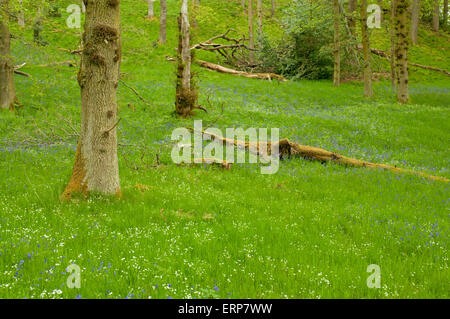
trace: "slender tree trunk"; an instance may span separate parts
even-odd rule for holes
[[[372,72],[371,65],[370,46],[369,33],[367,23],[367,0],[362,0],[360,9],[361,13],[361,29],[362,37],[364,68],[363,74],[364,80],[364,97],[373,97],[372,82]]]
[[[440,31],[439,30],[439,23],[440,25],[439,16],[439,0],[434,0],[434,9],[432,22],[433,26],[433,30],[436,32]]]
[[[23,7],[23,0],[19,0],[20,10],[19,8],[18,17],[18,22],[19,26],[24,27],[25,27],[25,23]]]
[[[149,19],[153,19],[154,15],[154,11],[153,0],[147,0],[148,4],[148,8],[147,17]]]
[[[421,6],[420,0],[413,0],[412,4],[411,21],[411,41],[415,46],[418,42],[418,29],[419,25],[420,9],[420,4]]]
[[[116,93],[119,80],[121,55],[120,16],[119,1],[103,0],[90,1],[86,8],[86,14],[83,38],[84,45],[78,77],[78,82],[81,89],[81,129],[75,159],[72,176],[62,196],[63,199],[69,199],[73,193],[88,194],[92,192],[100,194],[121,196],[117,151],[117,135],[116,128],[118,123],[117,116],[118,111]]]
[[[396,35],[397,31],[396,16],[396,12],[397,0],[391,0],[391,16],[390,27],[391,49],[391,55],[390,59],[391,73],[391,80],[392,88],[395,89],[397,84],[397,80],[396,59]]]
[[[161,44],[165,44],[167,41],[166,31],[167,25],[167,0],[160,0],[160,24],[159,41]]]
[[[334,86],[339,86],[340,84],[340,78],[341,74],[340,65],[341,65],[340,58],[340,17],[339,0],[334,0],[333,6],[334,20],[334,76],[333,78]]]
[[[357,8],[357,0],[349,0],[348,5],[349,12],[348,23],[349,28],[352,35],[355,35],[356,23],[354,16],[355,12]]]
[[[248,18],[249,38],[249,42],[250,54],[249,52],[250,63],[254,63],[255,61],[255,57],[253,49],[255,48],[254,42],[253,23],[253,10],[252,6],[253,4],[253,0],[248,0]]]
[[[271,0],[271,17],[273,18],[275,16],[276,10],[276,5],[275,0]]]
[[[8,15],[7,17],[8,0],[0,0],[0,18],[1,16],[0,25],[0,109],[8,109],[13,110],[15,102],[17,101],[14,80],[14,72],[10,49],[10,34],[8,26]]]
[[[409,100],[408,77],[408,47],[409,43],[408,38],[408,11],[409,5],[408,0],[397,0],[396,15],[396,26],[397,34],[396,53],[397,75],[397,99],[399,103],[407,103]]]
[[[241,4],[244,14],[246,13],[246,1],[245,0],[241,0]]]
[[[444,0],[444,4],[443,17],[444,18],[443,21],[443,27],[446,31],[447,27],[448,21],[448,0]]]
[[[197,99],[197,93],[191,85],[191,80],[192,76],[191,71],[191,64],[190,35],[190,29],[188,9],[188,0],[182,0],[182,4],[178,21],[179,29],[178,61],[177,79],[176,88],[176,112],[179,116],[186,117],[192,114],[193,109],[196,107]]]
[[[258,34],[258,38],[261,39],[263,34],[263,7],[262,0],[257,0],[257,20]]]

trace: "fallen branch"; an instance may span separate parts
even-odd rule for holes
[[[146,101],[134,88],[126,84],[123,80],[119,80],[122,84],[134,92],[136,96],[138,96],[139,99],[144,102],[147,106],[152,107],[151,104]]]
[[[420,172],[396,167],[383,164],[378,164],[347,157],[337,153],[332,152],[319,148],[310,146],[306,146],[291,142],[287,139],[283,139],[278,142],[279,151],[281,160],[286,157],[301,157],[310,160],[319,161],[323,163],[329,162],[333,162],[341,165],[354,167],[379,168],[397,173],[421,176],[430,180],[437,181],[449,182],[449,179],[439,176],[435,176]],[[271,149],[271,143],[267,141],[262,149],[265,153],[261,153],[261,143],[255,142],[245,142],[236,140],[232,140],[210,133],[206,131],[202,131],[202,133],[211,137],[215,140],[220,141],[224,144],[232,145],[243,148],[258,155],[263,156],[270,155]],[[195,129],[187,128],[193,131]]]
[[[248,78],[254,78],[259,79],[270,80],[275,79],[282,82],[286,82],[288,80],[283,77],[283,76],[271,73],[250,73],[242,71],[240,71],[228,68],[215,64],[208,62],[200,60],[195,60],[195,64],[196,63],[202,67],[215,71],[222,73],[237,75],[242,76]]]
[[[447,71],[447,70],[429,66],[419,64],[410,62],[408,62],[409,65],[417,67],[428,70],[434,71],[441,72],[447,75],[448,76],[450,76],[450,72]],[[372,48],[371,47],[371,52],[376,55],[387,59],[390,59],[390,55],[385,52],[384,51]],[[362,49],[362,47],[358,45],[358,49]]]
[[[60,62],[54,62],[47,64],[36,65],[39,67],[50,67],[54,66],[65,65],[71,67],[76,67],[76,63],[72,61],[64,61]]]

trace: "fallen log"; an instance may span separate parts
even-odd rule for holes
[[[332,162],[345,166],[378,169],[376,168],[387,170],[396,173],[421,176],[430,180],[435,181],[449,182],[449,179],[439,176],[430,175],[422,172],[400,168],[396,166],[392,166],[384,164],[379,164],[346,157],[340,154],[315,147],[301,145],[297,143],[291,142],[287,139],[283,139],[278,142],[280,159],[295,157],[301,157],[308,160],[319,161],[323,163]],[[244,148],[248,151],[264,157],[270,155],[271,149],[271,142],[266,142],[262,149],[265,153],[261,153],[261,145],[257,142],[245,142],[236,140],[232,140],[210,133],[206,131],[202,131],[202,134],[210,136],[215,140],[220,141],[224,144],[232,145],[238,147]],[[188,128],[193,131],[195,129]]]
[[[441,72],[447,75],[448,76],[450,76],[450,72],[444,69],[428,66],[410,62],[408,62],[408,65],[414,66],[420,68],[433,71]],[[384,51],[372,48],[371,49],[370,48],[371,52],[372,53],[378,56],[388,59],[390,59],[390,55],[385,52]],[[358,45],[358,49],[362,49],[362,47]]]
[[[235,75],[242,76],[248,78],[262,79],[271,81],[273,79],[283,82],[289,81],[280,75],[272,73],[250,73],[236,70],[224,67],[220,65],[200,60],[195,60],[195,63],[205,68],[222,73],[230,74]]]

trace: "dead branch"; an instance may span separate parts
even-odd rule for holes
[[[291,142],[287,139],[283,139],[278,142],[281,160],[286,157],[301,157],[310,160],[319,161],[323,163],[332,162],[345,166],[370,168],[377,169],[382,169],[397,173],[412,175],[416,175],[435,181],[449,182],[449,179],[439,176],[435,176],[413,170],[403,169],[396,166],[391,166],[383,164],[378,164],[347,157],[337,153],[332,152],[319,148],[310,146],[306,146]],[[245,142],[236,140],[232,140],[204,131],[200,133],[213,137],[215,140],[220,141],[224,144],[232,145],[243,148],[256,154],[262,156],[270,155],[272,143],[268,142],[264,143],[264,148],[259,142]],[[264,151],[264,153],[261,152],[261,146]],[[187,129],[194,130],[192,128]]]
[[[126,84],[123,80],[119,80],[123,85],[133,91],[133,93],[137,96],[138,96],[139,99],[144,102],[147,106],[152,107],[152,105],[145,100],[134,88]]]
[[[413,66],[428,70],[434,71],[441,72],[447,75],[448,76],[450,76],[450,72],[444,69],[428,66],[410,62],[407,64]],[[385,52],[384,51],[372,48],[371,47],[371,52],[376,55],[387,59],[390,59],[390,55]],[[360,46],[358,46],[358,49],[360,50],[363,48]]]
[[[50,67],[63,65],[62,66],[76,67],[76,63],[72,61],[64,61],[60,62],[54,62],[47,64],[36,65],[39,67]]]
[[[248,78],[253,78],[257,79],[270,80],[274,79],[283,82],[289,81],[283,77],[283,76],[272,73],[252,73],[241,71],[236,70],[224,67],[217,64],[215,64],[208,62],[200,60],[195,60],[195,64],[196,63],[202,67],[215,71],[222,73],[237,75],[242,76]]]

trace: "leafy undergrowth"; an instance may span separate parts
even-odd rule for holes
[[[200,112],[193,118],[183,121],[174,117],[174,67],[164,56],[173,54],[176,43],[174,1],[169,1],[169,43],[165,46],[156,46],[158,23],[144,20],[145,4],[123,0],[124,60],[122,66],[125,82],[135,88],[153,107],[146,106],[125,86],[119,85],[120,122],[118,128],[120,142],[119,153],[121,183],[124,195],[121,200],[96,196],[67,203],[60,202],[59,198],[70,175],[74,157],[76,138],[71,126],[77,129],[80,117],[80,100],[75,68],[35,66],[74,58],[56,47],[77,48],[77,30],[65,30],[66,34],[44,33],[51,45],[42,49],[13,39],[14,54],[18,63],[29,63],[23,70],[32,74],[32,78],[16,77],[18,95],[24,106],[15,113],[1,112],[0,118],[0,298],[276,298],[448,298],[448,237],[449,197],[448,184],[430,181],[416,176],[398,175],[387,172],[327,165],[296,159],[283,161],[276,175],[261,175],[259,164],[237,164],[229,171],[207,166],[179,166],[172,163],[170,139],[173,128],[193,125],[194,119],[202,119],[206,125],[222,114],[215,126],[224,130],[228,127],[280,128],[280,136],[304,144],[317,146],[349,156],[449,177],[449,81],[438,77],[433,82],[411,81],[411,105],[398,105],[388,82],[375,83],[375,99],[363,100],[361,83],[347,83],[335,89],[330,82],[307,81],[280,83],[239,78],[197,69],[201,104],[209,108],[209,114]],[[68,289],[66,267],[73,263],[81,266],[81,289]],[[366,282],[370,263],[381,267],[381,289],[368,289]],[[200,24],[197,35],[207,39],[212,32]],[[64,17],[45,27],[63,29]],[[156,154],[160,154],[160,166],[155,166]],[[213,102],[208,106],[206,96]]]

